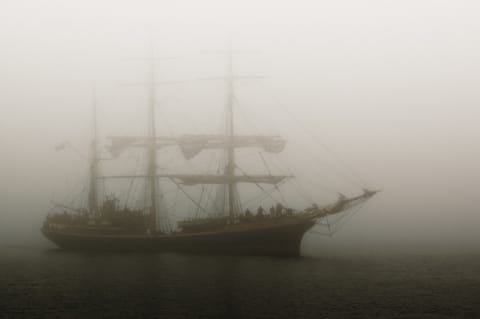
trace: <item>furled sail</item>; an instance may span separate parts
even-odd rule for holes
[[[230,147],[231,139],[229,136],[221,135],[184,135],[178,138],[178,143],[185,158],[190,159],[196,156],[204,149],[217,149]],[[282,138],[278,136],[259,136],[253,135],[251,136],[233,136],[233,143],[235,148],[250,147],[262,147],[266,152],[277,153],[282,152],[287,142]]]
[[[169,146],[178,145],[182,153],[187,160],[196,157],[203,149],[222,149],[230,147],[230,137],[223,135],[183,135],[179,137],[155,137],[157,149],[162,147]],[[246,136],[233,136],[233,143],[235,148],[254,147],[259,147],[270,153],[279,153],[284,150],[286,143],[284,139],[278,136],[266,136],[248,135]],[[148,137],[138,137],[121,136],[117,137],[110,137],[111,143],[107,148],[113,157],[117,157],[126,149],[132,147],[147,147],[149,143]]]

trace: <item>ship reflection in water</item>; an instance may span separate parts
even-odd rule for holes
[[[361,258],[354,257],[309,259],[257,257],[201,256],[174,254],[131,253],[113,254],[85,254],[56,250],[42,252],[37,249],[3,250],[0,272],[9,276],[0,276],[0,301],[1,317],[12,318],[125,318],[367,318],[478,318],[480,314],[478,299],[480,292],[480,257],[400,256]]]

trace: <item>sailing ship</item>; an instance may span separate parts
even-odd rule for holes
[[[111,143],[107,149],[116,156],[128,148],[144,148],[146,152],[147,167],[144,175],[122,175],[108,176],[100,174],[100,162],[96,118],[94,122],[94,132],[92,140],[89,173],[88,207],[77,208],[55,203],[56,212],[48,215],[41,229],[44,235],[62,249],[89,251],[152,251],[209,254],[283,256],[299,256],[302,238],[307,231],[330,216],[339,214],[363,203],[376,194],[375,190],[364,189],[356,196],[349,197],[339,194],[337,201],[324,205],[313,204],[302,208],[292,208],[288,204],[278,201],[267,211],[260,206],[257,211],[243,210],[237,185],[244,183],[254,185],[261,191],[266,191],[262,185],[271,185],[277,190],[279,184],[294,178],[294,175],[264,174],[249,174],[238,168],[236,157],[238,148],[259,148],[268,153],[280,153],[285,149],[286,141],[278,136],[252,135],[240,135],[235,132],[233,69],[232,56],[230,51],[228,74],[225,79],[228,86],[224,134],[167,136],[158,136],[156,132],[154,59],[152,52],[149,84],[148,135],[143,137],[124,136],[110,137]],[[194,160],[199,153],[210,150],[220,151],[221,157],[218,171],[214,174],[181,174],[173,172],[167,174],[158,172],[157,158],[162,150],[169,147],[176,147],[187,160]],[[99,201],[98,181],[109,179],[127,179],[140,178],[145,179],[147,198],[144,208],[120,207],[116,196],[109,196]],[[170,180],[203,212],[205,216],[179,220],[175,228],[170,225],[159,183],[161,179]],[[217,203],[215,207],[203,207],[200,202],[184,191],[185,186],[208,185],[216,188]]]

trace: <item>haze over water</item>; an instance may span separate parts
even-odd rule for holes
[[[478,317],[480,239],[478,197],[480,150],[479,101],[480,59],[478,3],[474,1],[254,1],[176,1],[168,4],[151,1],[4,1],[0,11],[0,143],[2,150],[0,177],[0,306],[20,317],[65,316],[114,317],[123,312],[132,316],[201,317],[313,317],[320,314],[330,317]],[[89,255],[59,252],[38,231],[53,199],[61,201],[84,186],[91,128],[92,86],[96,87],[101,136],[145,134],[146,90],[129,84],[145,81],[149,66],[139,59],[149,55],[149,32],[153,37],[156,55],[175,59],[157,61],[159,80],[187,81],[183,84],[159,88],[159,133],[211,133],[221,121],[225,85],[198,80],[225,74],[225,58],[217,52],[225,49],[231,36],[234,49],[244,52],[235,56],[235,68],[239,75],[267,75],[266,79],[238,83],[239,131],[286,136],[288,144],[284,157],[309,193],[321,203],[335,198],[338,192],[355,195],[364,185],[383,190],[331,237],[312,232],[304,236],[303,254],[314,259],[284,260],[265,258],[202,257],[164,254],[146,255]],[[54,146],[67,140],[79,151],[54,152]],[[130,169],[133,162],[122,163]]]

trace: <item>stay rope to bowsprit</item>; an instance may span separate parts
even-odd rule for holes
[[[338,155],[334,152],[322,142],[309,130],[305,126],[300,124],[299,120],[277,99],[273,95],[272,98],[276,103],[287,115],[291,119],[299,126],[300,126],[307,135],[316,143],[320,145],[323,150],[330,154],[330,155],[335,161],[346,169],[350,174],[346,174],[346,172],[339,169],[338,165],[330,165],[334,171],[352,184],[363,189],[368,188],[366,187],[367,183],[356,174],[353,169],[340,159]],[[305,190],[301,190],[297,182],[295,188],[299,195],[304,198],[309,198],[310,202],[314,202]],[[314,153],[311,148],[306,148],[305,154],[306,152],[315,160],[324,162],[324,160]],[[242,111],[241,104],[237,97],[234,95],[234,100],[238,110]],[[240,112],[242,115],[245,121],[249,122],[251,127],[255,126],[243,112]],[[276,187],[275,189],[282,199],[280,200],[285,202],[285,199],[281,191]],[[260,152],[259,154],[264,164],[267,168],[269,170],[263,155]],[[257,185],[265,194],[265,190]],[[329,193],[333,190],[329,189],[328,188]],[[339,191],[333,191],[335,194]],[[254,128],[258,130],[258,126]],[[281,164],[285,166],[285,162]],[[326,189],[328,187],[320,187]]]
[[[311,229],[308,233],[325,236],[332,236],[343,228],[353,216],[365,206],[368,200],[365,201],[357,205],[354,210],[348,213],[348,208],[346,214],[338,219],[334,222],[330,223],[327,215],[325,218],[326,223],[320,223],[321,219],[314,225],[319,226],[326,227],[328,231],[326,232],[322,232],[317,230]]]
[[[348,178],[352,183],[363,188],[368,188],[369,183],[366,182],[365,179],[360,177],[354,169],[343,160],[342,160],[340,156],[324,143],[320,139],[319,137],[314,134],[302,124],[294,114],[282,103],[271,93],[270,96],[274,103],[292,120],[316,143],[326,152],[330,154],[335,161],[348,171],[350,178]],[[265,90],[262,91],[271,91],[264,86]],[[337,171],[337,173],[341,173]]]

